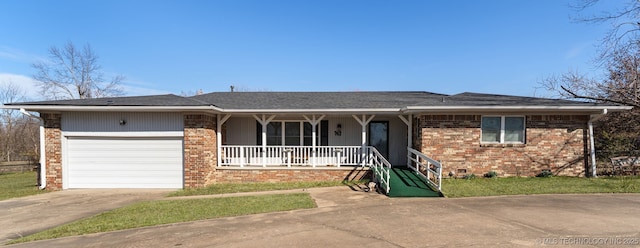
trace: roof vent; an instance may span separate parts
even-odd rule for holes
[[[112,105],[113,104],[113,100],[107,100],[107,105]]]
[[[444,104],[445,101],[445,97],[442,97],[442,101]]]

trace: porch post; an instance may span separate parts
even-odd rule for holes
[[[267,139],[267,134],[266,136],[267,129],[267,125],[277,116],[275,115],[271,115],[271,116],[267,118],[266,115],[263,114],[260,119],[258,116],[254,115],[253,116],[262,126],[262,166],[266,168],[266,163]]]
[[[316,115],[312,115],[312,116],[311,120],[308,116],[304,115],[302,116],[311,124],[312,128],[312,166],[316,168],[316,156],[317,158],[316,149],[317,144],[316,133],[317,135],[316,128],[317,124],[326,116],[324,115],[323,115],[316,119]]]
[[[369,123],[375,116],[376,115],[372,115],[368,118],[364,113],[361,120],[357,115],[352,115],[353,118],[360,124],[362,128],[361,157],[361,164],[364,168],[365,164],[365,160],[366,154],[365,149],[367,145],[367,131],[366,127]]]
[[[407,126],[407,147],[409,148],[413,148],[412,143],[413,139],[412,141],[412,114],[409,114],[406,119],[403,115],[398,115],[398,116]],[[407,166],[409,166],[411,165],[411,161],[408,159],[408,155],[407,157]],[[408,150],[407,153],[408,154]]]
[[[221,130],[223,125],[231,116],[230,114],[225,115],[221,117],[221,114],[217,114],[217,127],[216,142],[217,148],[216,146],[217,152],[217,166],[220,167],[221,165],[222,154],[221,150],[222,142],[222,134]]]

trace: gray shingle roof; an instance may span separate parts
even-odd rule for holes
[[[210,103],[218,107],[225,109],[335,109],[345,109],[400,108],[433,98],[438,99],[446,95],[438,94],[427,92],[217,92],[207,94],[190,97],[190,98]]]
[[[453,95],[447,95],[421,91],[390,92],[217,92],[189,97],[183,97],[171,94],[163,95],[85,99],[30,102],[7,104],[5,105],[36,106],[82,106],[89,107],[118,106],[185,107],[215,106],[227,110],[277,110],[281,109],[296,110],[310,110],[381,109],[394,109],[398,110],[405,107],[449,107],[462,109],[472,106],[483,106],[487,107],[496,106],[534,107],[560,106],[583,107],[587,108],[596,106],[618,106],[607,104],[601,105],[596,103],[554,99],[501,95],[474,93],[469,92]]]
[[[429,99],[425,101],[409,105],[407,106],[597,106],[598,104],[591,102],[586,102],[556,99],[529,97],[502,95],[465,92],[464,93],[448,96],[438,99]]]
[[[212,104],[171,94],[165,95],[138,96],[126,97],[114,97],[104,98],[82,99],[61,100],[29,102],[8,104],[5,105],[48,105],[71,106],[208,106]]]

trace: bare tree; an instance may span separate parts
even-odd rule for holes
[[[98,57],[88,44],[79,50],[73,43],[69,42],[63,48],[53,47],[49,48],[49,60],[35,63],[31,65],[36,71],[33,78],[38,81],[38,85],[43,96],[49,99],[79,99],[103,97],[118,96],[123,94],[123,90],[119,84],[124,80],[124,76],[120,75],[113,78],[108,82],[104,80],[104,75],[98,62]]]
[[[580,16],[576,20],[592,24],[611,24],[611,28],[603,38],[599,45],[600,53],[596,60],[596,66],[605,68],[606,72],[605,78],[590,78],[576,71],[570,71],[560,76],[551,76],[544,79],[540,82],[541,87],[564,98],[575,98],[593,101],[630,105],[640,107],[639,89],[640,67],[640,0],[630,0],[619,9],[612,11],[606,11],[593,15],[584,15],[586,11],[601,3],[599,0],[580,0],[573,6]]]
[[[188,90],[190,91],[181,91],[179,95],[184,97],[188,97],[193,96],[200,95],[204,94],[202,89],[199,89],[195,91]]]
[[[555,92],[562,98],[576,98],[599,102],[605,102],[640,107],[640,42],[633,47],[629,47],[616,51],[607,62],[606,71],[606,77],[598,79],[588,77],[575,71],[570,71],[560,76],[553,76],[545,78],[540,84],[548,90]]]
[[[12,161],[12,156],[15,152],[15,130],[17,125],[17,121],[19,117],[18,113],[13,110],[7,109],[2,109],[0,116],[1,120],[1,124],[3,128],[2,138],[2,146],[1,148],[3,153],[2,156],[4,160],[8,161]],[[9,103],[16,102],[21,100],[21,94],[20,90],[17,86],[10,82],[2,87],[0,90],[0,102],[5,103]]]
[[[636,107],[632,111],[613,113],[607,115],[596,123],[595,136],[595,145],[600,158],[604,158],[622,155],[627,155],[640,148],[640,121],[640,0],[630,0],[622,3],[621,7],[612,11],[599,12],[594,15],[584,14],[605,1],[593,0],[579,0],[574,7],[580,16],[575,20],[591,24],[610,24],[611,28],[605,35],[599,45],[599,53],[594,62],[594,67],[604,69],[604,76],[597,78],[589,77],[576,71],[570,71],[559,76],[551,76],[544,79],[540,82],[541,87],[555,93],[561,98],[572,98],[604,103],[622,104]]]
[[[39,140],[38,135],[38,125],[34,119],[21,115],[18,111],[7,109],[0,110],[0,161],[11,161],[17,159],[29,159],[37,156]],[[0,103],[10,103],[24,101],[24,91],[11,82],[0,87]]]
[[[599,47],[600,51],[599,60],[604,62],[620,50],[627,50],[632,46],[636,46],[638,39],[638,34],[640,30],[640,23],[638,18],[640,17],[640,1],[636,0],[628,0],[624,4],[621,0],[617,3],[623,3],[619,9],[600,11],[596,14],[587,14],[588,11],[596,8],[608,1],[592,0],[580,0],[571,6],[576,10],[577,15],[574,19],[577,21],[592,24],[609,24],[611,27],[607,33],[605,34]]]

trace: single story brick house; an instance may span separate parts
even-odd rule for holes
[[[217,92],[189,97],[165,95],[29,102],[6,104],[3,108],[20,109],[23,113],[38,112],[41,121],[41,159],[43,178],[41,187],[53,190],[76,188],[190,188],[229,182],[323,181],[330,180],[357,179],[370,175],[371,165],[403,166],[415,164],[419,156],[430,160],[424,164],[433,173],[458,176],[471,173],[480,175],[494,170],[500,176],[531,176],[547,169],[558,175],[584,176],[593,173],[592,121],[608,112],[628,110],[632,107],[565,100],[472,93],[448,95],[417,91],[413,92]],[[431,162],[439,163],[436,169]]]

